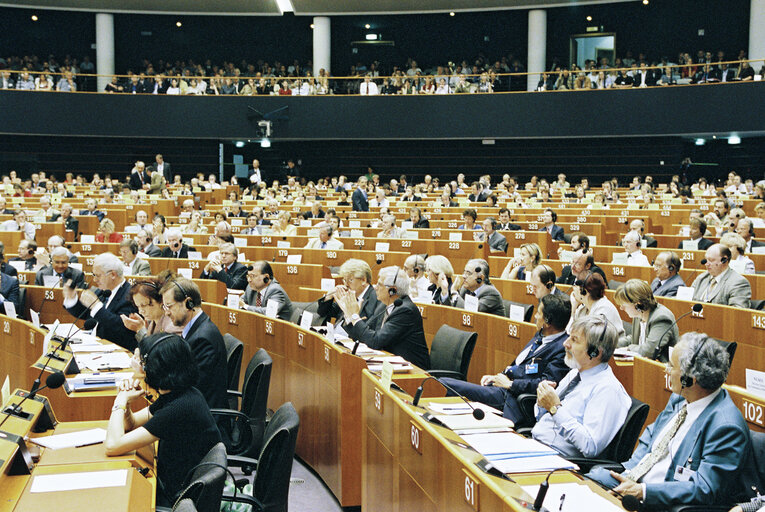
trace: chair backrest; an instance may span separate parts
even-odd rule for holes
[[[447,370],[461,373],[464,379],[466,377],[478,335],[476,332],[463,331],[447,325],[442,325],[437,332],[432,341],[430,354],[431,370]]]
[[[609,290],[615,290],[619,288],[620,286],[624,284],[624,282],[612,279],[608,280],[607,286]]]
[[[505,316],[510,319],[510,311],[512,305],[522,307],[524,311],[523,322],[530,322],[533,316],[534,306],[531,304],[527,304],[503,299],[503,302],[505,310]]]
[[[603,452],[598,458],[612,460],[620,463],[627,461],[630,457],[634,449],[648,415],[650,407],[646,404],[632,396],[632,403],[624,423],[615,436]]]
[[[760,300],[756,300],[754,299],[750,301],[750,309],[757,310],[761,310],[759,311],[765,310],[765,299]]]
[[[199,512],[192,499],[186,498],[176,502],[172,509],[173,512]]]
[[[293,307],[291,315],[289,319],[290,323],[299,324],[302,313],[305,309],[310,303],[308,302],[294,302],[293,300],[292,305]]]
[[[185,480],[186,485],[177,500],[176,504],[186,499],[192,500],[197,510],[205,511],[219,511],[227,472],[227,455],[224,443],[217,443],[197,465],[190,471]]]
[[[267,352],[261,348],[255,354],[248,364],[245,374],[242,392],[242,399],[241,412],[250,418],[250,428],[253,438],[253,443],[244,455],[250,457],[256,457],[260,450],[264,432],[268,397],[270,386],[270,381],[273,361]]]
[[[713,338],[718,344],[719,344],[728,352],[729,358],[729,365],[732,366],[733,361],[737,348],[737,342],[730,342]]]
[[[286,512],[287,508],[290,479],[299,427],[299,416],[291,402],[287,402],[280,407],[271,418],[265,433],[263,447],[258,458],[258,466],[253,485],[253,496],[263,504],[263,512]]]
[[[19,307],[17,307],[17,311],[19,314],[24,311],[24,309],[26,302],[27,289],[23,287],[19,287]]]
[[[239,382],[243,352],[243,343],[239,340],[230,334],[226,333],[223,337],[227,355],[227,383],[229,390],[239,390]],[[229,409],[237,409],[237,402],[236,398],[229,398]]]

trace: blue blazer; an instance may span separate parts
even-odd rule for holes
[[[4,273],[0,281],[0,293],[5,299],[14,303],[17,313],[21,313],[19,299],[20,301],[19,292],[19,282],[17,278]]]
[[[683,279],[677,274],[676,274],[665,282],[662,286],[658,278],[654,279],[651,286],[654,296],[659,296],[676,297],[679,286],[685,286]]]
[[[352,207],[353,211],[369,211],[368,201],[363,192],[357,187],[352,194]]]
[[[563,344],[569,335],[564,331],[555,340],[543,345],[534,353],[529,352],[521,363],[516,366],[515,362],[506,368],[503,372],[512,382],[509,392],[515,396],[525,393],[536,393],[537,386],[543,380],[558,382],[571,370],[564,362],[565,350]],[[532,361],[538,365],[537,372],[532,374],[527,374],[527,367]],[[534,344],[539,336],[538,332],[529,342],[524,349]]]
[[[645,506],[664,508],[671,505],[689,504],[730,504],[735,497],[745,491],[741,478],[747,466],[752,464],[752,448],[749,430],[743,417],[726,390],[722,390],[695,421],[679,446],[662,483],[647,484]],[[681,408],[684,399],[676,394],[672,394],[666,407],[659,415],[654,423],[647,427],[639,439],[639,444],[632,457],[624,465],[625,469],[633,469],[653,445],[654,439]],[[596,468],[588,475],[611,488],[619,484],[604,468]],[[687,481],[676,481],[674,477],[677,466],[687,467],[697,473]]]
[[[564,241],[564,229],[556,224],[554,224],[551,232],[551,236],[552,240],[557,241]],[[545,226],[538,231],[546,231]]]

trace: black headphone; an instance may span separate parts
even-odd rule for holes
[[[580,287],[580,292],[582,296],[586,296],[587,294],[586,285],[589,279],[592,277],[593,273],[594,272],[590,271],[584,280],[577,280],[579,281],[574,284]]]
[[[415,275],[419,274],[420,270],[418,267],[418,262],[419,262],[418,258],[423,260],[422,261],[422,265],[424,268],[425,264],[425,260],[419,255],[415,255],[415,263],[413,268],[413,272]]]
[[[539,276],[542,282],[548,290],[552,290],[555,285],[555,281],[556,277],[554,270],[546,264],[539,265],[542,269]]]
[[[476,278],[476,283],[480,284],[483,282],[483,278],[480,276],[483,274],[481,265],[480,267],[476,267],[475,272],[480,275],[477,277]]]
[[[694,383],[694,378],[689,375],[684,374],[680,378],[681,388],[690,388]],[[703,347],[709,339],[708,336],[697,348],[692,357],[689,364],[689,369],[692,369],[696,359],[699,353]]]
[[[170,281],[181,291],[184,297],[184,301],[185,307],[189,310],[193,310],[194,308],[190,301],[191,299],[188,295],[186,291],[179,285],[175,279],[171,279]]]
[[[639,311],[643,312],[647,309],[646,308],[642,303],[641,301],[634,301],[629,295],[627,291],[626,285],[624,285],[624,296],[626,300],[630,303],[631,303],[635,304],[635,308]]]
[[[390,284],[385,285],[389,288],[388,293],[390,297],[392,297],[398,294],[398,291],[396,285],[395,285],[398,274],[400,270],[399,266],[395,266],[396,270],[394,276],[390,282]]]
[[[589,343],[588,342],[587,354],[591,360],[598,356],[600,351],[598,347]],[[604,326],[599,338],[598,344],[601,345],[605,336],[609,321],[603,316]]]
[[[169,333],[162,336],[156,340],[148,347],[146,351],[141,353],[141,359],[143,364],[145,365],[151,352],[154,350],[159,343],[172,337],[178,335]]]

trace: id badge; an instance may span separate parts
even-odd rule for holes
[[[538,363],[531,363],[526,365],[526,374],[528,375],[532,375],[538,373]]]
[[[674,481],[689,481],[697,472],[685,466],[677,466],[674,475]]]

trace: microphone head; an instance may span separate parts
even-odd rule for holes
[[[97,325],[97,321],[93,318],[85,320],[83,327],[83,330],[92,330]]]
[[[381,259],[377,259],[376,262],[377,265],[380,265],[381,264],[383,260]]]
[[[423,392],[423,387],[421,384],[417,389],[414,396],[412,401],[412,405],[417,406],[419,402]]]
[[[707,259],[703,258],[705,259],[700,260],[700,264],[703,265],[705,265],[707,263]]]
[[[640,500],[634,496],[630,495],[625,495],[622,499],[622,503],[624,508],[629,511],[638,511],[642,509],[642,504]]]
[[[65,375],[61,372],[56,372],[49,375],[46,379],[46,386],[50,389],[55,389],[60,387],[64,384],[65,380]]]
[[[254,269],[255,268],[251,265],[248,265],[247,268],[248,271],[253,271]]]
[[[102,290],[102,296],[104,299],[108,299],[112,293],[112,291],[107,289],[106,290]]]
[[[702,311],[703,309],[703,305],[699,303],[697,303],[692,306],[692,311],[698,313]]]
[[[481,420],[485,418],[485,414],[484,410],[478,408],[474,408],[472,413],[473,417],[477,420]]]
[[[394,307],[398,307],[402,305],[403,303],[402,299],[398,298],[393,302]]]

